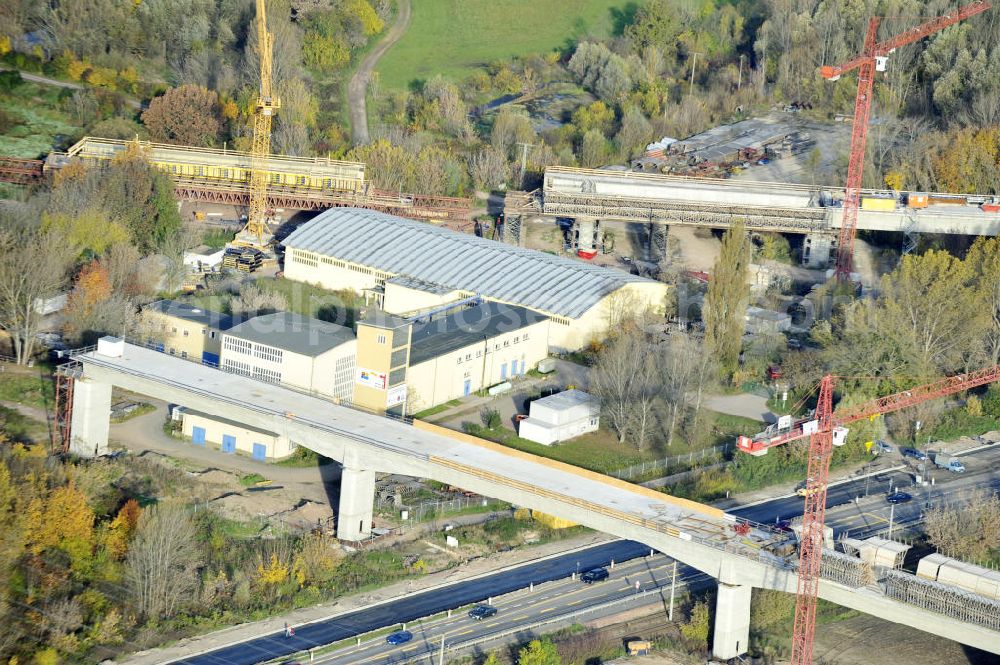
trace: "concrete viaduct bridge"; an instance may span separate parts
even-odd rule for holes
[[[712,507],[668,495],[423,423],[405,423],[334,404],[327,400],[225,372],[131,344],[124,344],[124,352],[94,350],[76,353],[71,371],[74,376],[71,450],[82,455],[100,454],[107,449],[112,390],[114,386],[278,433],[343,464],[337,526],[340,539],[352,541],[367,537],[372,516],[376,472],[393,473],[429,478],[577,522],[594,529],[642,543],[718,579],[713,652],[718,659],[730,659],[747,652],[752,587],[795,592],[797,557],[780,554],[789,551],[789,536],[753,525],[747,534],[735,531],[736,518]],[[994,653],[1000,653],[1000,604],[898,571],[867,568],[859,559],[829,550],[825,553],[820,596],[827,600]]]
[[[530,194],[512,192],[507,198],[508,233],[517,235],[521,215],[648,223],[661,230],[666,224],[726,228],[740,218],[750,230],[803,234],[811,251],[807,262],[818,267],[827,263],[843,220],[844,188],[639,173],[628,171],[582,169],[556,166],[545,169],[543,188]],[[915,236],[921,233],[1000,236],[1000,209],[992,196],[924,192],[922,200],[893,191],[864,190],[857,228],[864,231],[891,231]]]

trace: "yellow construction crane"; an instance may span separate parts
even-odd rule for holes
[[[272,58],[273,36],[267,29],[265,0],[256,0],[258,51],[260,58],[260,85],[259,94],[255,107],[251,156],[251,169],[249,193],[249,212],[246,226],[237,234],[235,244],[260,248],[270,247],[273,239],[268,223],[268,206],[267,193],[272,117],[280,106],[280,101],[272,90]]]

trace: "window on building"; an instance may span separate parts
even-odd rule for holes
[[[211,340],[216,338],[216,332],[214,331],[210,331],[209,335]]]
[[[386,344],[387,340],[386,334],[385,336],[381,334],[377,336],[377,343],[380,344]]]
[[[506,340],[504,340],[503,346],[505,347],[509,347],[510,345],[510,340],[508,339]]]
[[[520,338],[520,336],[515,336],[514,340],[512,341],[516,344],[519,342]]]
[[[470,361],[472,358],[471,352],[470,354],[466,354],[465,359],[466,361]]]
[[[525,341],[528,340],[529,336],[527,332],[526,331],[523,335],[523,338]]]
[[[208,334],[207,333],[207,329],[206,328],[202,328],[201,330],[201,334],[204,335]]]
[[[460,355],[457,359],[457,364],[461,364],[462,362],[462,358]]]
[[[176,334],[177,333],[177,329],[176,327],[172,327],[172,334]]]
[[[189,331],[188,330],[184,330],[183,332],[183,336],[186,337],[190,336],[189,335]]]
[[[477,350],[476,353],[476,358],[480,358],[482,354],[482,352],[481,350]]]
[[[186,351],[182,351],[181,353],[181,357],[185,359],[189,356],[188,355]]]

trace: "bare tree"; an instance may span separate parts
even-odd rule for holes
[[[1000,546],[1000,498],[993,491],[976,490],[965,497],[949,504],[936,506],[926,513],[926,531],[930,541],[938,550],[946,555],[968,560],[977,561],[987,558],[990,552]]]
[[[0,229],[0,327],[12,337],[16,361],[23,365],[32,357],[36,334],[39,329],[42,317],[40,303],[58,294],[67,284],[68,272],[77,251],[61,236],[52,232],[42,232],[29,227]]]
[[[288,305],[284,296],[277,292],[265,290],[253,284],[241,287],[238,299],[234,298],[231,302],[232,313],[253,316],[287,310]]]
[[[702,365],[701,356],[706,355],[686,334],[673,334],[664,345],[661,353],[662,389],[661,393],[666,404],[669,415],[669,423],[667,427],[667,447],[672,444],[679,420],[685,410],[689,393],[698,380]]]
[[[184,506],[174,503],[160,503],[144,510],[126,560],[125,577],[132,594],[132,601],[138,614],[148,619],[156,619],[171,616],[195,595],[197,588],[197,569],[201,562],[201,554],[197,544],[195,527]]]
[[[621,443],[631,434],[635,435],[636,445],[640,447],[644,444],[652,419],[652,410],[658,391],[658,382],[653,355],[641,332],[633,330],[623,334],[603,349],[591,374],[590,384],[591,390],[601,401],[601,410],[604,418]]]
[[[476,186],[482,189],[489,190],[495,189],[505,184],[510,177],[510,168],[506,158],[500,151],[491,146],[487,146],[475,154],[469,157],[468,165],[470,175]]]

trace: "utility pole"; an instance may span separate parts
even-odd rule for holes
[[[445,635],[442,635],[441,639],[441,643],[439,655],[439,665],[444,665],[445,643]]]
[[[689,90],[689,96],[693,94],[694,79],[695,75],[695,70],[698,56],[702,54],[696,52],[692,54],[692,66],[690,83]]]
[[[528,149],[534,147],[534,144],[524,143],[520,142],[516,144],[521,147],[522,152],[521,157],[521,188],[524,189],[525,178],[526,174],[526,164]]]
[[[740,57],[739,67],[738,84],[738,91],[741,89],[743,61],[744,61],[745,55],[741,54]]]
[[[888,528],[887,539],[892,539],[892,533],[894,517],[894,510],[895,504],[890,504],[890,512]]]

